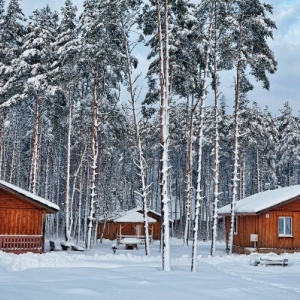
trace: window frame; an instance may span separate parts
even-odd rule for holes
[[[291,216],[279,216],[278,219],[278,236],[281,237],[293,237],[293,220]],[[287,219],[291,220],[290,221],[290,233],[288,233],[286,232],[287,226]],[[283,220],[282,232],[280,232],[281,227],[280,224],[280,220]]]

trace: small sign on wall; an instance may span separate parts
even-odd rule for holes
[[[265,218],[269,218],[269,214],[267,214],[269,213],[265,214]]]
[[[250,241],[253,242],[258,242],[258,234],[250,234]]]

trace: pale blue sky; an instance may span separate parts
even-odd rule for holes
[[[278,28],[274,33],[274,41],[270,41],[270,45],[275,54],[276,59],[278,62],[278,69],[276,74],[270,76],[271,87],[269,92],[262,89],[260,83],[255,84],[255,90],[249,93],[249,97],[250,101],[257,101],[263,109],[266,105],[273,113],[277,113],[278,109],[282,108],[284,102],[289,101],[296,115],[300,110],[300,21],[300,0],[262,0],[262,1],[273,5],[274,11],[272,19],[275,20]],[[65,0],[21,0],[21,6],[26,16],[35,9],[39,9],[48,4],[52,8],[60,12],[60,7],[64,5]],[[234,97],[234,92],[232,86],[233,78],[230,76],[226,76],[228,82],[224,82],[222,91],[228,100],[228,105],[231,106],[230,101]],[[145,57],[147,53],[137,53],[141,65],[146,65]],[[81,11],[84,0],[73,0],[73,3],[77,5]],[[197,0],[192,1],[197,3]]]

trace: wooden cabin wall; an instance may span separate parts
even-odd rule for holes
[[[106,224],[105,226],[104,223],[105,222],[100,222],[98,223],[97,238],[100,239],[103,232],[103,237],[104,239],[115,240],[117,237],[117,224],[110,221],[109,220]],[[105,228],[104,233],[103,230],[104,226],[106,227]]]
[[[242,215],[238,216],[238,234],[234,236],[234,240],[233,242],[235,246],[248,247],[253,247],[254,243],[250,241],[250,234],[258,234],[258,238],[257,247],[260,248],[287,249],[300,249],[300,199],[299,199],[278,207],[275,209],[256,215]],[[278,227],[279,217],[285,217],[283,216],[292,217],[292,237],[280,237],[278,233]],[[230,217],[226,216],[226,238],[228,241],[228,235],[230,228]]]
[[[31,204],[26,202],[19,199],[13,195],[9,194],[2,190],[0,190],[0,235],[42,235],[43,233],[43,222],[42,218],[44,212],[41,210],[36,208]]]
[[[161,236],[161,222],[156,222],[158,223],[154,223],[153,226],[153,230],[152,234],[153,236],[153,240],[160,240]]]
[[[42,214],[40,210],[34,209],[21,210],[19,209],[0,209],[0,234],[3,235],[42,235],[43,224],[42,221]]]
[[[120,224],[122,227],[122,231],[121,229],[122,234],[127,235],[136,235],[136,226],[139,225],[141,226],[141,235],[145,235],[145,231],[144,228],[143,223],[135,224],[137,223],[116,223],[109,221],[108,221],[105,226],[105,231],[104,229],[103,237],[104,239],[115,240],[120,232]],[[153,233],[153,239],[160,239],[160,223],[155,223],[153,224],[149,224],[149,234]],[[104,222],[99,222],[98,225],[97,234],[97,238],[100,239],[103,231],[104,226]],[[151,229],[153,226],[153,232]]]
[[[156,220],[157,222],[150,225],[151,226],[153,227],[153,233],[152,231],[153,239],[154,240],[160,240],[161,236],[161,217],[156,214],[155,214],[150,211],[148,212],[148,216]],[[150,232],[151,234],[151,231]]]
[[[254,216],[238,216],[237,233],[234,237],[233,240],[233,244],[237,246],[249,247],[253,247],[253,242],[250,242],[250,234],[254,234],[257,233],[257,229],[255,219],[257,218]],[[230,217],[226,217],[226,235],[227,241],[229,236],[230,228]]]
[[[266,218],[266,214],[261,214],[258,219],[259,221],[259,225],[261,229],[258,246],[262,248],[280,248],[291,249],[300,248],[300,215],[298,212],[276,211],[271,211],[267,213],[270,217]],[[292,231],[293,237],[280,237],[278,233],[278,220],[280,216],[292,217]]]

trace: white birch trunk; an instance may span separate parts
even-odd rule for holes
[[[13,144],[13,148],[11,161],[10,168],[10,174],[9,181],[10,183],[14,183],[13,178],[15,169],[16,159],[16,145],[18,142],[17,143],[18,138],[17,140],[18,121],[17,112],[15,115],[14,133]]]
[[[184,237],[183,244],[184,246],[188,246],[191,218],[191,200],[192,178],[192,145],[193,123],[193,118],[194,108],[193,106],[194,104],[192,99],[191,107],[189,127],[187,131],[187,144],[186,165],[186,211],[185,224]]]
[[[241,199],[245,198],[246,192],[246,145],[245,141],[243,145],[242,158],[242,172],[241,176],[242,182],[241,187],[242,185]]]
[[[162,166],[161,173],[161,186],[162,230],[162,271],[171,271],[170,254],[170,240],[169,217],[169,185],[168,187],[169,180],[168,173],[169,165],[168,167],[169,158],[168,154],[169,138],[169,57],[168,28],[168,1],[164,0],[164,29],[165,37],[164,39],[165,43],[163,46],[162,27],[160,15],[160,4],[159,0],[156,0],[157,16],[158,34],[160,69],[159,67],[160,76],[161,98],[161,105],[160,109],[161,115],[161,139],[162,153],[161,162]]]
[[[71,219],[73,224],[71,224],[71,229],[73,225],[74,234],[73,235],[75,238],[77,234],[77,243],[80,239],[81,229],[81,220],[82,200],[82,196],[83,180],[82,176],[83,162],[86,149],[86,148],[82,151],[81,152],[80,161],[74,174],[74,177],[72,189],[72,195],[70,201],[70,212],[74,213],[74,211],[75,194],[77,190],[79,195],[78,198],[78,205],[77,209],[78,209],[76,216],[76,220]],[[79,184],[79,188],[75,187]],[[77,227],[77,232],[76,230]]]
[[[34,126],[33,137],[32,152],[31,163],[29,183],[29,191],[35,194],[36,194],[37,182],[37,178],[38,158],[38,150],[39,136],[40,116],[40,112],[39,97],[36,97],[35,108]]]
[[[77,242],[80,241],[81,235],[81,229],[82,223],[81,225],[82,211],[82,203],[83,185],[83,167],[81,167],[80,172],[79,192],[78,209],[78,223],[77,238]]]
[[[87,247],[87,249],[91,249],[92,230],[93,228],[95,209],[96,187],[97,164],[98,156],[98,132],[97,134],[98,128],[98,109],[97,92],[97,88],[98,80],[95,76],[93,87],[93,92],[92,115],[92,154],[91,177],[90,192],[91,190],[90,199],[90,206],[88,220]],[[97,74],[97,67],[95,71]]]
[[[3,107],[1,110],[1,124],[0,141],[1,144],[0,149],[0,178],[2,179],[3,168],[4,154],[4,136],[5,132],[4,128],[5,118],[5,113]]]
[[[89,202],[87,199],[85,202],[84,214],[84,218],[83,235],[83,239],[86,245],[87,243],[87,232],[88,226]],[[86,195],[90,194],[89,193],[90,188],[88,182],[88,180],[90,176],[90,168],[88,163],[87,162],[86,171],[86,177],[85,182],[86,180]]]
[[[66,173],[66,183],[65,204],[65,239],[68,243],[71,239],[71,231],[73,220],[72,218],[71,220],[72,211],[70,211],[70,170],[71,148],[71,143],[72,121],[72,108],[71,91],[71,87],[69,87],[68,100],[68,109],[69,107],[68,116],[68,133],[67,152]]]
[[[257,173],[257,193],[260,193],[262,190],[261,181],[260,172],[261,174],[259,159],[259,152],[257,148],[256,153],[256,157]]]
[[[215,25],[214,54],[214,97],[215,101],[214,110],[214,128],[215,132],[214,151],[214,168],[213,172],[214,172],[213,195],[214,200],[213,203],[213,219],[212,236],[211,255],[214,256],[216,249],[216,244],[218,229],[217,227],[218,223],[218,201],[219,203],[218,197],[219,193],[218,189],[219,181],[219,143],[218,120],[218,85],[217,62],[217,23],[216,12],[215,14]],[[216,0],[215,2],[215,13],[216,11]]]
[[[193,233],[192,257],[191,270],[192,272],[196,272],[197,243],[198,234],[199,218],[199,214],[202,200],[201,193],[201,184],[202,162],[202,156],[203,134],[204,117],[205,101],[205,93],[207,86],[206,80],[208,75],[209,55],[210,57],[211,45],[210,47],[212,29],[213,7],[213,1],[211,1],[209,24],[207,35],[208,39],[207,44],[207,50],[205,54],[205,65],[204,72],[200,87],[201,88],[200,95],[200,117],[198,139],[198,155],[197,178],[196,202],[195,209],[195,215]]]

